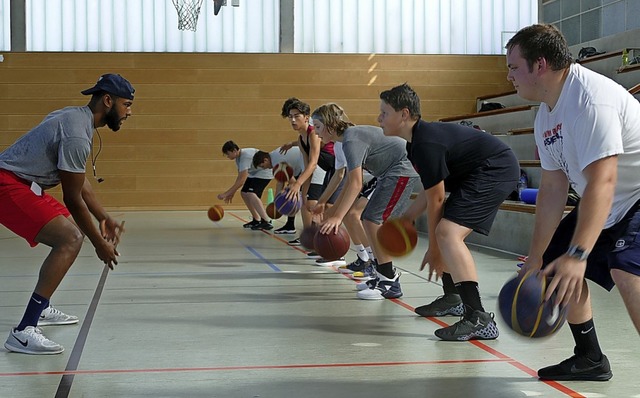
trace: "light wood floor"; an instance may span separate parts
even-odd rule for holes
[[[433,334],[435,329],[459,320],[453,317],[426,319],[415,316],[412,308],[429,302],[441,294],[441,287],[416,272],[426,248],[426,238],[421,235],[417,251],[395,262],[402,272],[402,299],[367,302],[356,298],[355,283],[332,268],[315,267],[302,250],[286,245],[288,237],[241,228],[249,213],[229,210],[221,222],[213,224],[203,212],[131,212],[116,214],[126,220],[127,230],[120,247],[120,264],[115,271],[106,272],[88,242],[52,300],[58,309],[81,317],[79,325],[42,328],[49,338],[66,346],[63,354],[51,356],[31,356],[0,351],[0,397],[219,397],[223,398],[388,397],[640,397],[637,369],[640,356],[639,340],[616,290],[609,294],[598,287],[592,288],[596,323],[601,343],[612,364],[614,378],[608,382],[544,383],[534,377],[537,368],[561,361],[572,354],[573,343],[567,326],[552,338],[534,341],[513,336],[498,318],[501,335],[495,342],[440,342]],[[19,320],[36,281],[39,266],[49,250],[45,247],[32,248],[0,226],[0,329],[7,333]],[[475,248],[484,307],[495,312],[497,291],[516,269],[516,255]]]

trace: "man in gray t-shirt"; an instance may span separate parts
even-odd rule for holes
[[[343,110],[337,104],[326,104],[315,110],[312,115],[313,123],[317,133],[335,135],[337,140],[341,141],[347,164],[347,180],[331,212],[331,216],[323,221],[320,231],[327,234],[337,231],[347,213],[358,196],[362,187],[364,168],[377,178],[377,185],[361,217],[365,231],[374,252],[377,275],[374,280],[363,284],[357,295],[359,299],[372,300],[402,297],[399,279],[400,275],[393,266],[392,258],[380,249],[377,239],[377,233],[382,223],[390,217],[400,217],[408,207],[413,188],[419,181],[419,177],[407,157],[406,148],[406,141],[400,138],[385,136],[381,128],[372,126],[355,126],[347,120]]]
[[[234,141],[227,141],[222,148],[223,153],[229,160],[235,160],[238,171],[237,177],[233,185],[223,193],[217,195],[218,200],[222,200],[226,203],[230,203],[237,190],[241,188],[241,196],[243,201],[252,215],[252,221],[244,224],[243,228],[251,228],[259,226],[264,227],[258,229],[265,229],[270,230],[272,226],[261,199],[262,193],[273,177],[271,171],[254,167],[252,162],[254,154],[259,151],[254,148],[240,148]]]
[[[21,321],[10,333],[4,345],[10,351],[31,354],[57,354],[65,350],[62,346],[46,338],[37,326],[72,324],[79,322],[77,317],[65,314],[51,306],[49,300],[80,252],[84,235],[90,240],[99,259],[112,269],[117,262],[118,253],[116,248],[123,225],[111,218],[97,200],[85,173],[87,159],[91,151],[92,140],[95,129],[107,125],[112,131],[118,131],[123,122],[130,116],[135,91],[129,82],[120,75],[104,74],[93,87],[83,91],[84,95],[93,95],[87,106],[69,107],[52,112],[37,126],[21,137],[12,145],[0,154],[0,223],[24,239],[32,246],[42,243],[52,248],[42,265],[38,281]],[[61,184],[64,205],[46,193],[47,189]],[[92,216],[99,222],[99,229],[94,223]]]

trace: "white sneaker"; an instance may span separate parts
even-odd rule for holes
[[[376,278],[365,281],[361,282],[360,282],[356,284],[356,289],[359,291],[370,289],[372,289],[376,286],[377,282],[377,278]]]
[[[346,265],[346,262],[344,258],[342,258],[335,260],[326,260],[322,258],[315,260],[315,265],[318,266],[326,267],[337,266],[341,266]]]
[[[63,325],[75,324],[79,321],[77,316],[69,315],[64,313],[50,305],[42,311],[38,321],[38,326]]]
[[[399,281],[401,273],[395,272],[394,278],[390,279],[379,273],[376,282],[375,286],[369,289],[359,290],[357,293],[357,297],[364,300],[378,300],[399,298],[403,295]]]
[[[27,326],[24,330],[20,331],[12,329],[4,345],[5,348],[10,351],[28,354],[42,355],[51,354],[58,354],[64,352],[64,347],[50,340],[43,335],[41,329],[33,326]]]

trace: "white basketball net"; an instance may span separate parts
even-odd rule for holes
[[[178,30],[187,30],[196,31],[197,23],[200,10],[203,0],[172,0],[178,14]]]

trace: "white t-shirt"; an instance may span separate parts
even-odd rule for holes
[[[578,64],[572,64],[558,101],[554,109],[550,112],[548,106],[542,103],[536,117],[534,127],[535,140],[538,147],[542,168],[546,170],[562,170],[567,176],[572,186],[579,195],[583,194],[587,183],[583,170],[590,164],[600,159],[618,154],[618,177],[611,211],[605,224],[605,228],[615,225],[640,198],[640,103],[617,83]]]
[[[273,166],[279,163],[286,163],[292,167],[294,176],[298,176],[304,170],[304,165],[302,155],[299,147],[295,146],[289,149],[285,154],[280,154],[280,147],[270,152],[271,162]]]
[[[239,173],[248,170],[248,178],[273,179],[272,171],[259,168],[255,168],[253,165],[253,158],[258,149],[252,148],[241,148],[240,152],[240,156],[235,159],[238,170]]]

